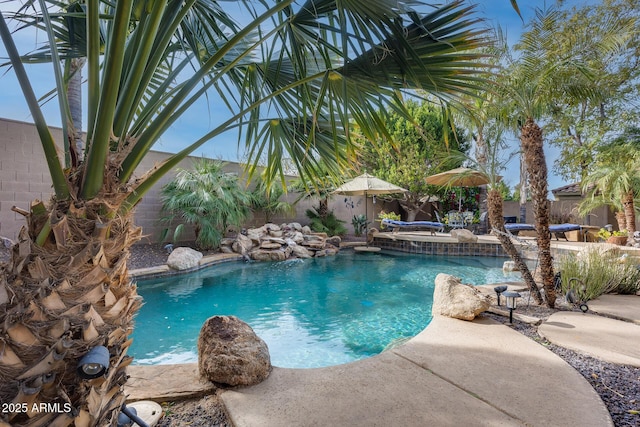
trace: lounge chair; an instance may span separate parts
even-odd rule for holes
[[[410,222],[395,220],[388,219],[384,219],[380,222],[386,227],[392,228],[394,233],[398,232],[401,228],[422,229],[426,229],[431,232],[434,236],[436,231],[443,232],[446,225],[440,222],[424,221],[410,221]]]
[[[554,224],[549,226],[549,230],[554,236],[559,241],[559,236],[567,240],[565,233],[571,231],[582,230],[582,226],[577,224],[563,223],[565,224]],[[531,224],[517,223],[509,223],[505,225],[505,229],[510,233],[517,236],[520,231],[535,231],[535,226]]]

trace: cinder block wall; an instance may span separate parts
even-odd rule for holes
[[[0,236],[7,237],[15,241],[21,228],[25,223],[23,217],[10,209],[14,206],[28,211],[31,202],[36,199],[48,201],[52,194],[52,187],[47,164],[34,124],[0,118]],[[144,236],[143,242],[158,242],[165,225],[161,223],[161,210],[160,189],[176,175],[174,171],[163,177],[145,196],[137,206],[135,212],[135,223],[142,227]],[[158,163],[167,158],[170,154],[161,152],[151,151],[136,171],[136,175],[140,176]],[[302,201],[297,207],[296,213],[290,216],[280,216],[272,219],[277,223],[294,221],[304,223],[308,222],[304,214],[305,210],[311,206],[312,202]],[[258,212],[246,225],[247,227],[264,224],[264,216]],[[179,168],[190,169],[196,157],[188,157],[179,164]],[[226,171],[241,174],[240,164],[228,162]],[[61,129],[52,128],[55,141],[61,146],[62,136]],[[184,240],[193,240],[193,235],[189,230],[180,238]],[[297,198],[297,194],[290,194],[286,197],[292,202]]]
[[[24,217],[10,210],[14,206],[27,210],[34,199],[48,200],[52,192],[52,188],[45,156],[42,149],[35,126],[32,124],[4,119],[0,119],[0,235],[15,240],[20,229],[24,224]],[[61,141],[62,133],[60,129],[53,129],[53,136],[57,142]]]

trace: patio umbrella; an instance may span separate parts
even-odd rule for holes
[[[490,181],[486,174],[476,170],[464,167],[461,167],[426,177],[427,184],[442,186],[465,187],[476,187],[482,185],[488,184]],[[459,204],[459,210],[461,209],[462,195],[460,195]],[[499,180],[502,177],[498,177]]]
[[[367,234],[368,226],[368,217],[366,197],[370,195],[377,195],[399,193],[403,193],[409,191],[405,189],[371,175],[365,173],[351,180],[346,182],[333,191],[332,193],[347,195],[365,195],[365,216],[367,220],[365,224],[365,235]]]

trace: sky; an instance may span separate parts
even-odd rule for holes
[[[175,152],[185,147],[210,130],[219,118],[215,106],[208,106],[203,102],[178,120],[153,148],[158,151]],[[0,70],[0,117],[25,122],[33,122],[14,73],[3,66]],[[509,43],[513,43],[517,40],[525,25],[512,7],[510,0],[474,0],[478,5],[478,13],[493,25],[500,25],[506,32]],[[243,153],[242,149],[238,150],[237,133],[228,132],[207,143],[193,154],[236,162]],[[27,70],[37,96],[41,96],[54,88],[55,82],[51,65],[28,65]],[[549,190],[568,184],[552,172],[553,162],[558,155],[558,150],[546,144],[545,149],[549,173]],[[503,176],[503,180],[512,188],[519,182],[519,157],[515,156],[510,162]],[[53,100],[42,108],[48,124],[52,126],[60,126],[60,117],[57,106],[57,101]],[[539,0],[521,1],[519,3],[525,24],[532,15],[535,7],[543,7],[551,2]],[[25,53],[35,48],[37,40],[32,36],[23,35],[15,39],[20,53]],[[19,5],[18,1],[0,2],[0,9],[4,12],[15,9]],[[4,44],[0,44],[0,62],[6,62],[7,55]],[[568,0],[567,5],[582,4],[581,0]],[[517,148],[517,140],[513,139],[510,143]]]

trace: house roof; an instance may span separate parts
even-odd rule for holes
[[[581,195],[582,193],[581,186],[579,182],[577,183],[570,184],[551,190],[555,197],[561,196],[576,195]]]

